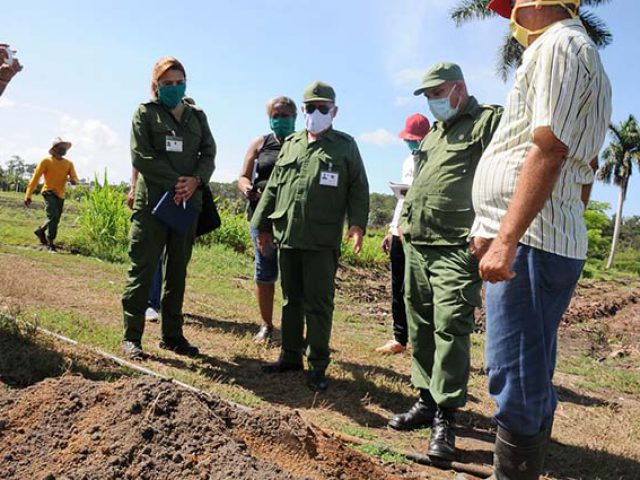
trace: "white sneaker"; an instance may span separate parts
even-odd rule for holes
[[[158,322],[159,318],[159,312],[154,309],[150,307],[148,307],[145,312],[145,320],[151,322]]]

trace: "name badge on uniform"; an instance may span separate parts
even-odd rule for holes
[[[337,187],[339,178],[339,173],[327,171],[322,171],[320,175],[320,185],[326,186]]]
[[[167,135],[166,138],[166,152],[183,152],[183,140],[181,137],[171,136]]]

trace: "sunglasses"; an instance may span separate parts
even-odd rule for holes
[[[316,109],[320,111],[321,114],[325,115],[329,113],[330,112],[332,108],[331,106],[323,105],[317,106],[312,104],[308,104],[306,105],[305,106],[305,112],[309,114],[313,114],[314,113]]]

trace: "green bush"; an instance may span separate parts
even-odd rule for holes
[[[241,253],[251,251],[253,246],[249,230],[249,226],[246,218],[246,214],[242,213],[236,213],[232,210],[227,209],[224,201],[217,207],[221,218],[221,226],[213,232],[202,236],[197,239],[198,243],[209,246],[214,243],[221,244]]]
[[[353,242],[341,245],[341,261],[346,264],[364,267],[379,267],[388,263],[388,256],[383,252],[381,245],[386,232],[383,230],[371,230],[366,233],[363,243],[362,249],[359,255],[353,254]]]
[[[130,226],[129,212],[125,204],[126,196],[120,188],[108,184],[106,171],[102,185],[96,177],[89,191],[83,195],[80,205],[80,213],[78,219],[79,226],[77,235],[72,241],[72,246],[84,254],[93,256],[110,261],[124,261],[127,257],[129,224]]]

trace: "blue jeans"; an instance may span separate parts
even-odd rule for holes
[[[519,244],[513,266],[516,277],[509,281],[486,285],[486,310],[487,320],[486,343],[486,368],[489,379],[489,390],[497,406],[495,417],[499,425],[515,435],[532,436],[551,426],[557,402],[552,380],[556,363],[557,333],[561,319],[569,304],[584,265],[584,261],[560,256]]]
[[[161,295],[162,279],[163,255],[160,259],[157,266],[153,279],[151,289],[149,295],[148,302],[148,306],[159,312],[161,305]]]
[[[264,255],[260,252],[257,243],[257,237],[259,233],[258,229],[250,227],[251,236],[254,247],[255,269],[255,273],[254,277],[256,281],[260,283],[276,283],[278,276],[278,254],[277,250],[268,246],[265,251]]]

